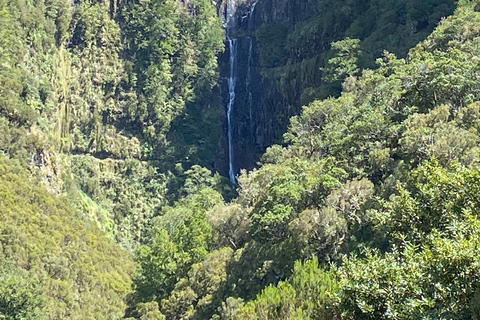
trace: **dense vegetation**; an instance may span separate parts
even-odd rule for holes
[[[211,137],[219,137],[221,128],[219,113],[211,88],[217,83],[216,55],[223,47],[223,31],[214,7],[207,1],[189,2],[188,6],[172,1],[124,2],[117,8],[115,3],[94,2],[40,1],[34,4],[20,0],[0,3],[2,40],[0,53],[2,94],[0,105],[1,136],[0,147],[7,156],[19,159],[33,171],[39,169],[55,192],[67,191],[78,209],[85,211],[126,246],[130,246],[141,237],[143,225],[161,206],[169,201],[166,190],[176,163],[193,164],[212,164],[218,141]],[[185,141],[185,135],[191,135],[192,139]],[[213,105],[205,108],[205,100]]]
[[[255,32],[258,45],[258,67],[263,87],[257,93],[260,97],[259,103],[269,110],[273,110],[274,121],[262,126],[273,132],[274,138],[264,137],[269,141],[280,143],[291,117],[300,113],[301,107],[317,99],[340,95],[342,81],[348,75],[359,75],[359,71],[364,68],[375,68],[375,59],[380,58],[384,49],[403,59],[410,49],[429,35],[442,17],[450,15],[455,7],[456,0],[431,0],[425,1],[407,0],[397,1],[357,0],[341,1],[329,0],[299,1],[265,0],[258,3],[255,21],[266,20]],[[340,70],[333,68],[332,64],[342,64],[341,60],[335,61],[339,56],[351,61],[356,59],[358,68]],[[287,8],[275,8],[275,4],[283,5]],[[280,20],[269,17],[281,16]],[[354,45],[348,39],[358,42]],[[261,12],[264,2],[266,7]]]
[[[52,195],[39,185],[36,179],[29,177],[28,172],[13,161],[1,156],[0,161],[0,174],[2,178],[0,188],[0,210],[2,217],[0,224],[1,235],[0,304],[0,315],[5,319],[118,319],[123,316],[125,307],[125,298],[131,287],[131,276],[135,267],[129,254],[108,238],[92,223],[84,220],[68,203],[65,198]]]
[[[461,2],[454,16],[444,19],[430,36],[411,51],[405,60],[385,51],[376,70],[364,70],[360,76],[347,73],[341,97],[314,102],[304,108],[302,114],[293,118],[283,146],[272,146],[263,157],[261,167],[239,176],[239,197],[227,204],[219,204],[205,214],[212,228],[215,242],[206,256],[192,264],[189,271],[175,273],[175,284],[169,295],[159,291],[149,296],[139,292],[140,299],[153,301],[168,319],[201,319],[213,317],[223,319],[387,319],[469,319],[478,309],[476,295],[480,272],[476,251],[479,234],[478,209],[478,127],[479,103],[478,79],[479,67],[477,54],[479,46],[478,29],[480,16],[475,10],[476,3]],[[143,274],[151,274],[151,269],[162,270],[161,250],[151,250],[150,264],[142,266]],[[343,59],[340,54],[331,66],[340,73],[357,61],[343,57],[344,64],[334,64]],[[154,230],[147,248],[153,248],[162,233]],[[196,233],[185,233],[181,243],[192,243]],[[198,245],[191,253],[207,247],[200,241],[193,241]],[[343,44],[354,45],[358,42],[347,39]],[[199,215],[197,224],[206,218]],[[165,233],[176,234],[167,227]]]
[[[174,1],[31,1],[0,1],[0,108],[1,192],[1,288],[0,317],[8,319],[118,319],[124,316],[134,268],[132,256],[152,217],[159,214],[161,208],[180,196],[192,164],[210,165],[218,156],[218,138],[221,134],[220,97],[214,90],[218,76],[216,54],[223,49],[224,32],[214,6],[208,1],[191,1],[187,4]],[[123,248],[111,241],[116,240]]]
[[[334,41],[315,78],[332,97],[311,102],[291,122],[282,144],[269,147],[257,169],[240,174],[236,194],[218,173],[212,173],[222,130],[216,54],[223,50],[223,30],[214,6],[208,1],[147,0],[118,2],[0,1],[0,169],[0,318],[11,319],[472,319],[480,317],[480,262],[477,252],[480,245],[480,160],[480,2],[460,0],[453,15],[440,21],[433,32],[406,54],[407,49],[432,32],[437,20],[455,6],[451,1],[370,2],[366,7],[348,0],[348,7],[320,17],[316,12],[292,29],[277,22],[275,32],[284,32],[290,49],[307,47],[300,42],[311,43],[312,53],[320,43]],[[279,42],[269,23],[256,31],[261,48],[260,59],[266,69],[285,68],[293,62],[287,52],[278,49]],[[333,34],[339,20],[350,28],[321,41],[315,35],[322,25]],[[364,68],[386,47],[374,70]],[[415,37],[408,37],[408,22],[417,21]],[[387,38],[390,28],[399,38]],[[341,83],[341,93],[333,90]]]

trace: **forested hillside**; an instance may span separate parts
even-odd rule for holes
[[[181,227],[190,230],[207,220],[212,228],[213,242],[209,246],[193,232],[185,232],[177,250],[185,255],[185,243],[196,244],[188,251],[192,253],[204,252],[205,256],[192,261],[190,267],[174,273],[175,280],[162,279],[163,286],[155,283],[153,292],[137,291],[140,301],[151,301],[169,319],[472,319],[478,308],[477,289],[480,272],[476,251],[479,234],[478,223],[478,131],[479,19],[475,3],[462,1],[453,16],[442,20],[432,34],[401,59],[386,51],[378,61],[376,70],[365,70],[359,74],[347,74],[340,97],[313,102],[304,108],[301,115],[293,117],[283,145],[272,146],[264,155],[260,167],[239,177],[238,197],[227,204],[217,204],[194,222],[189,217]],[[184,260],[166,258],[172,247],[160,248],[165,233],[178,238],[178,227],[172,229],[170,219],[186,213],[185,202],[179,202],[174,212],[169,210],[155,221],[164,231],[154,229],[139,258],[142,286],[155,269],[159,273],[146,281],[150,283],[168,273],[162,261],[176,261],[183,264]],[[356,61],[340,54],[332,60],[341,62],[333,70],[340,73],[344,67],[357,68]],[[348,46],[357,42],[348,39],[342,42]]]
[[[137,3],[133,2],[120,3],[84,2],[75,3],[61,0],[34,3],[19,1],[2,2],[0,27],[2,31],[0,60],[2,64],[0,79],[2,88],[0,107],[1,135],[0,147],[6,156],[18,159],[34,173],[43,178],[53,193],[68,193],[73,205],[94,220],[103,228],[126,246],[131,246],[140,239],[144,226],[160,207],[169,201],[166,184],[173,183],[170,172],[175,170],[175,163],[196,164],[211,164],[217,147],[216,135],[221,135],[220,111],[212,90],[217,81],[216,55],[223,47],[224,33],[214,8],[209,2],[190,2],[188,7],[174,1]],[[208,134],[203,130],[206,125],[212,130]],[[182,172],[175,172],[180,179]]]
[[[218,140],[222,133],[220,96],[215,88],[218,80],[217,55],[223,48],[224,32],[214,6],[209,1],[194,1],[187,4],[174,1],[113,2],[48,0],[32,1],[0,1],[0,103],[1,197],[1,269],[0,318],[12,319],[118,319],[125,316],[135,263],[132,256],[150,224],[150,219],[161,212],[161,208],[182,195],[183,180],[196,169],[189,169],[193,164],[210,165],[218,155]]]
[[[1,264],[0,273],[0,315],[5,319],[118,319],[124,314],[126,296],[131,290],[131,277],[134,270],[134,265],[128,253],[106,236],[91,222],[86,221],[72,208],[64,197],[56,197],[37,185],[39,181],[30,177],[27,171],[11,160],[1,157],[0,162],[0,174],[2,178],[0,186],[0,210],[2,217],[0,223],[2,251],[0,253]]]
[[[262,0],[237,4],[239,16],[256,22],[240,24],[229,34],[252,46],[249,66],[262,69],[247,84],[258,89],[265,85],[269,102],[277,107],[264,112],[279,131],[283,117],[293,115],[282,141],[269,147],[254,170],[240,172],[235,186],[224,177],[226,120],[223,68],[225,33],[222,15],[228,2],[155,0],[108,1],[0,0],[0,305],[0,319],[477,319],[480,315],[480,211],[480,1],[346,1],[313,1],[284,8],[281,1]],[[300,113],[283,108],[307,103]]]

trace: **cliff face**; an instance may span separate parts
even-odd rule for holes
[[[280,142],[291,117],[299,113],[302,106],[316,99],[338,95],[342,82],[322,82],[322,71],[333,54],[329,43],[349,37],[361,39],[361,55],[358,61],[359,69],[375,67],[375,60],[386,50],[402,57],[417,43],[425,38],[433,29],[441,18],[452,13],[455,6],[454,0],[431,0],[420,4],[413,0],[395,1],[364,1],[312,0],[308,1],[294,0],[258,0],[254,1],[236,1],[235,23],[230,28],[231,37],[237,39],[237,49],[235,62],[236,78],[234,107],[232,111],[233,163],[235,174],[242,168],[251,169],[268,146]],[[228,85],[230,53],[228,49],[220,58],[223,99],[226,107],[228,99]],[[219,15],[225,16],[227,0],[218,4]],[[228,172],[228,152],[225,152],[223,167],[218,169]],[[224,148],[229,149],[225,138]],[[225,119],[224,131],[228,131]]]

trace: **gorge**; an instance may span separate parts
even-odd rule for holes
[[[29,320],[84,319],[115,320],[148,320],[448,319],[480,319],[480,86],[480,0],[102,0],[0,0],[0,318]]]

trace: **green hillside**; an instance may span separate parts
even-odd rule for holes
[[[108,238],[94,225],[79,213],[75,211],[64,197],[58,197],[48,193],[37,179],[29,177],[29,173],[13,161],[3,156],[0,159],[0,211],[2,215],[0,222],[1,265],[0,272],[0,316],[4,319],[121,319],[124,314],[126,296],[131,290],[131,276],[134,270],[134,265],[129,254]]]
[[[251,77],[252,87],[263,88],[273,108],[263,108],[265,118],[280,131],[282,116],[294,114],[281,142],[268,148],[254,170],[242,171],[235,186],[222,176],[227,166],[225,96],[225,32],[221,16],[227,2],[155,0],[107,2],[48,0],[0,0],[0,289],[0,319],[477,319],[480,315],[480,260],[477,253],[480,242],[480,55],[480,2],[476,1],[346,1],[332,1],[259,0],[253,27],[240,26],[230,34],[250,39],[261,78]],[[299,114],[288,107],[291,102],[307,103]],[[238,6],[239,17],[252,8],[249,2]]]

